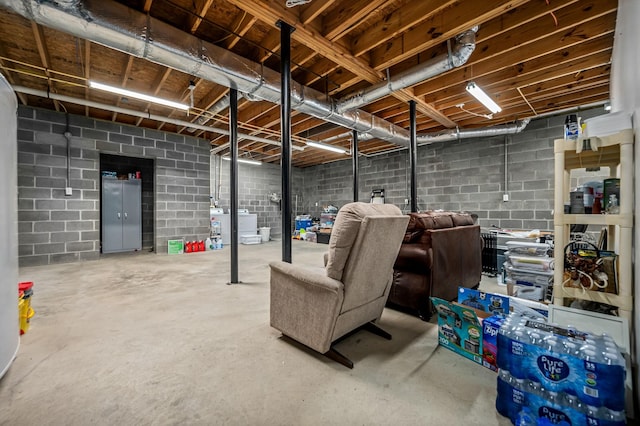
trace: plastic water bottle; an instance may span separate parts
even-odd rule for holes
[[[543,347],[548,351],[557,353],[562,351],[560,350],[559,349],[559,345],[560,346],[556,336],[552,334],[542,339],[544,340]]]
[[[222,238],[218,238],[217,241],[216,248],[218,249],[222,249],[223,247],[223,245]]]
[[[498,348],[497,357],[497,365],[500,370],[511,371],[511,367],[510,362],[511,358],[509,355],[509,343],[511,339],[511,331],[508,325],[503,324],[498,332],[497,343]]]
[[[537,332],[531,332],[529,335],[530,343],[533,345],[540,346],[543,340],[542,336]]]
[[[515,422],[515,426],[537,426],[538,424],[537,420],[533,414],[528,409],[524,409],[519,412]]]
[[[563,352],[572,356],[576,356],[577,354],[578,348],[576,344],[570,341],[564,341],[563,344]]]
[[[205,239],[205,246],[207,251],[213,250],[213,246],[212,241],[210,237],[207,237],[206,241]]]
[[[624,424],[626,423],[626,416],[624,411],[618,411],[607,409],[605,409],[603,415],[604,420],[608,421],[615,424],[615,423]]]
[[[579,136],[579,125],[577,115],[571,114],[566,116],[564,128],[564,135],[566,140],[576,140]]]

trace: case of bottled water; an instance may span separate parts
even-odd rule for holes
[[[555,425],[620,426],[626,424],[626,417],[624,411],[614,411],[603,406],[599,407],[585,404],[574,395],[563,392],[550,391],[543,388],[539,382],[515,378],[507,371],[500,370],[498,378],[498,397],[496,401],[497,411],[502,415],[509,418],[516,425]]]
[[[614,340],[606,335],[595,335],[581,332],[571,327],[562,327],[534,320],[521,315],[511,314],[499,329],[497,363],[501,373],[498,382],[498,399],[496,405],[500,413],[508,417],[514,422],[524,407],[540,417],[544,414],[557,420],[566,415],[568,419],[576,419],[578,423],[572,421],[566,424],[606,425],[613,424],[624,424],[625,386],[625,362]]]

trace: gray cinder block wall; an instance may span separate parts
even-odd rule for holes
[[[553,139],[562,138],[565,115],[533,120],[522,133],[516,135],[451,141],[422,146],[418,148],[417,172],[418,190],[418,206],[419,210],[438,209],[473,212],[479,215],[479,225],[518,229],[553,229],[553,206],[554,178]],[[410,197],[408,149],[394,152],[375,156],[361,156],[359,160],[360,201],[369,201],[372,189],[385,188],[386,202],[396,204],[407,213],[411,208],[405,201]],[[352,200],[352,161],[348,158],[344,160],[303,169],[304,177],[304,208],[316,217],[320,214],[322,206],[330,204],[340,206]],[[577,113],[584,119],[603,114],[602,107]],[[585,180],[601,177],[602,173],[585,173]],[[502,202],[505,192],[509,197],[509,202]],[[505,181],[505,144],[507,152]]]
[[[18,188],[19,252],[21,266],[97,259],[100,252],[100,183],[99,160],[100,153],[153,159],[155,164],[155,196],[154,207],[155,221],[153,250],[166,254],[168,239],[183,238],[190,240],[207,238],[209,231],[209,144],[207,140],[77,116],[70,114],[71,150],[71,178],[72,196],[64,196],[66,172],[66,140],[64,136],[66,119],[63,113],[21,106],[18,112]]]

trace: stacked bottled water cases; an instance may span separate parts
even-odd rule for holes
[[[504,416],[509,417],[514,424],[548,424],[603,426],[623,425],[627,422],[624,410],[625,400],[625,362],[616,344],[610,336],[582,333],[571,327],[561,327],[534,320],[518,314],[511,314],[502,325],[498,334],[497,362],[499,369],[496,406],[498,412]]]
[[[506,243],[508,250],[505,254],[507,260],[504,264],[504,281],[509,287],[509,295],[525,299],[537,301],[551,301],[553,288],[553,272],[554,258],[552,257],[550,244],[540,243],[510,241]]]

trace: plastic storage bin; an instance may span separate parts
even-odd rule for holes
[[[544,257],[548,256],[548,254],[550,247],[548,244],[544,243],[520,242],[510,241],[506,243],[509,253],[513,255],[520,255],[533,256]]]
[[[262,240],[262,239],[261,235],[241,235],[240,239],[241,243],[242,244],[246,244],[250,245],[251,244],[260,244]]]

